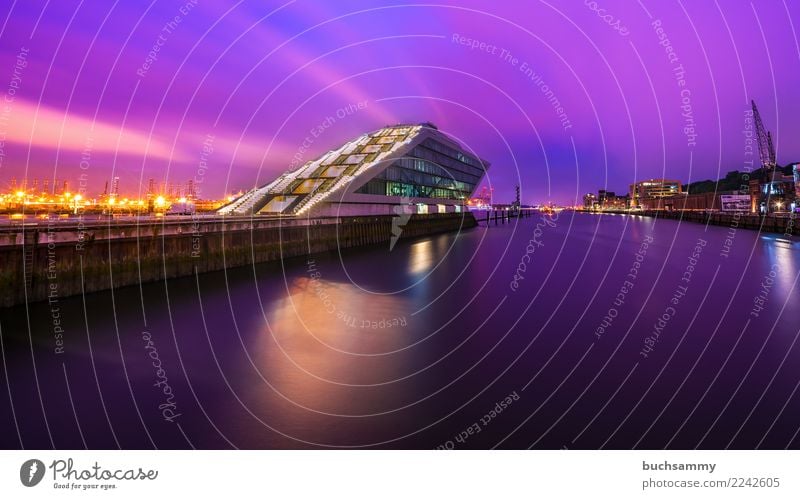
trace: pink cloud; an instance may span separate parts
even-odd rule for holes
[[[23,100],[17,100],[9,104],[9,119],[5,133],[5,141],[37,147],[83,151],[89,149],[93,151],[116,152],[123,154],[146,155],[160,158],[177,160],[181,159],[177,153],[170,154],[170,147],[156,138],[148,138],[147,134],[119,124],[96,120],[50,107],[42,106]]]

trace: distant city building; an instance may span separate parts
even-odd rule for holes
[[[594,209],[598,202],[598,197],[592,193],[588,193],[583,196],[583,205],[585,209]]]
[[[798,209],[798,194],[796,165],[789,165],[788,167],[760,168],[743,176],[736,172],[729,173],[725,179],[715,182],[705,180],[692,185],[711,184],[710,186],[701,186],[700,191],[689,194],[679,192],[672,195],[664,195],[667,189],[653,192],[639,190],[640,196],[635,205],[646,210],[726,211],[733,212],[745,212],[764,215],[776,213],[785,213]]]
[[[184,193],[184,196],[188,198],[195,198],[196,196],[195,188],[193,179],[189,179],[187,183]]]
[[[768,176],[761,182],[758,203],[758,212],[762,214],[787,212],[796,209],[796,174],[785,175],[780,168],[768,170]],[[796,172],[796,165],[794,165],[794,172]]]
[[[731,211],[740,211],[743,197],[750,199],[749,195],[743,195],[739,198],[739,191],[720,191],[718,192],[706,192],[695,194],[686,194],[684,193],[669,197],[657,198],[645,198],[641,200],[640,207],[645,210],[662,210],[709,211],[717,211],[731,208],[731,196],[736,197],[736,209]]]
[[[800,211],[800,163],[795,163],[792,165],[793,171],[793,179],[795,187],[795,196],[794,211]]]
[[[641,206],[643,199],[652,198],[664,198],[673,196],[682,193],[682,186],[680,181],[663,179],[648,179],[650,180],[641,181],[630,185],[630,203],[632,207]]]
[[[430,124],[400,125],[385,127],[373,133],[363,135],[294,170],[287,171],[272,182],[250,191],[219,210],[219,214],[261,214],[304,215],[309,214],[338,216],[345,215],[460,212],[482,178],[489,164],[468,152],[463,147]]]
[[[617,196],[614,191],[600,190],[598,191],[597,202],[598,206],[604,209],[626,209],[629,204],[629,195],[621,196]]]
[[[119,197],[119,178],[120,177],[116,176],[113,178],[111,194],[115,197]]]

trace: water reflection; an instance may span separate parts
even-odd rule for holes
[[[51,312],[47,303],[30,305],[30,311],[0,311],[7,376],[18,420],[0,410],[0,422],[8,429],[19,423],[24,446],[50,447],[38,397],[27,396],[42,388],[51,430],[65,447],[80,445],[73,418],[55,417],[74,412],[62,379],[67,369],[78,420],[87,427],[106,429],[113,424],[123,447],[149,446],[135,410],[138,406],[157,446],[187,447],[180,434],[160,420],[153,394],[153,367],[142,346],[143,327],[154,338],[183,412],[180,429],[199,448],[228,447],[221,433],[238,446],[265,448],[313,445],[374,445],[397,439],[398,447],[431,448],[453,438],[453,428],[467,428],[512,391],[519,390],[541,371],[523,399],[465,447],[484,448],[519,428],[503,445],[517,448],[531,445],[558,448],[586,427],[576,445],[587,449],[602,445],[617,425],[623,425],[606,447],[664,448],[682,420],[691,421],[670,445],[693,448],[708,427],[696,422],[719,420],[702,445],[721,449],[739,431],[738,446],[755,445],[764,435],[763,420],[778,421],[763,447],[783,447],[798,428],[788,409],[782,418],[764,404],[758,417],[747,419],[766,385],[777,409],[793,397],[800,371],[788,361],[772,382],[775,363],[758,361],[748,377],[723,365],[749,366],[762,351],[779,360],[792,351],[800,312],[794,284],[800,270],[800,245],[740,229],[727,256],[719,256],[729,234],[728,228],[645,218],[563,214],[564,221],[548,232],[519,292],[511,293],[508,284],[538,218],[502,225],[398,243],[392,252],[371,248],[259,268],[255,281],[250,269],[175,281],[143,286],[144,310],[139,310],[139,288],[87,295],[88,332],[81,298],[59,301],[68,343],[66,356],[54,356]],[[699,237],[708,241],[682,305],[660,339],[658,352],[644,361],[639,356],[642,340],[672,298],[676,284]],[[635,259],[644,236],[654,237],[636,275],[635,287],[615,309],[615,318],[598,339],[596,334]],[[731,388],[742,384],[734,404],[719,418],[718,406],[697,403],[698,395],[683,384],[691,370],[710,400],[729,400]],[[781,269],[756,321],[741,335],[773,264]],[[117,447],[109,431],[93,431],[90,446]],[[671,396],[637,404],[650,383],[654,392]],[[15,430],[0,435],[4,447],[20,447]],[[49,381],[36,386],[30,354],[34,353],[39,379]],[[641,433],[656,419],[665,431]],[[31,349],[25,317],[30,317],[34,343]],[[526,419],[540,405],[543,409],[527,424]],[[660,414],[674,414],[676,423],[660,418]],[[623,383],[637,362],[636,375]],[[574,276],[581,285],[567,289]]]
[[[432,240],[425,240],[411,244],[410,249],[410,255],[408,261],[408,272],[412,274],[420,274],[428,271],[434,266],[435,262],[434,244]]]
[[[337,352],[355,355],[381,355],[393,350],[392,334],[362,334],[366,332],[387,333],[409,326],[408,319],[412,311],[412,306],[407,298],[397,294],[376,294],[365,291],[351,283],[331,281],[316,277],[295,277],[291,282],[286,296],[267,304],[267,321],[274,337],[278,340],[301,337],[304,342],[317,343]]]
[[[394,382],[408,372],[411,353],[404,350],[413,335],[409,332],[411,306],[406,299],[396,295],[376,295],[362,290],[353,284],[326,280],[318,277],[297,277],[292,279],[286,296],[265,304],[266,320],[256,334],[258,339],[252,350],[261,381],[253,382],[247,389],[249,400],[266,411],[274,410],[276,406],[289,405],[282,410],[299,410],[307,420],[309,412],[326,415],[348,416],[394,410],[397,403],[395,397],[377,400],[374,393],[364,392],[362,401],[354,401],[352,390]],[[265,390],[265,382],[271,390]]]
[[[773,295],[775,300],[784,303],[794,290],[798,273],[797,261],[800,256],[800,244],[782,237],[764,236],[760,239],[762,252],[766,255],[764,273],[764,279],[771,278],[770,282],[774,282],[770,287],[770,295]]]

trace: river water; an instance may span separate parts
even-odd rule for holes
[[[0,444],[4,448],[496,448],[800,448],[800,348],[796,341],[800,332],[800,240],[778,235],[635,216],[564,213],[550,217],[540,215],[454,233],[353,250],[137,286],[0,311],[3,368],[0,372]]]

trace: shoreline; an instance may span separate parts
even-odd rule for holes
[[[800,236],[800,217],[795,214],[788,214],[784,217],[753,215],[755,214],[736,212],[732,213],[718,212],[688,211],[676,210],[672,211],[658,210],[648,210],[633,212],[622,210],[608,210],[598,211],[576,210],[577,213],[594,214],[606,214],[640,216],[690,222],[732,228],[739,228],[777,234],[782,234],[788,237],[795,236]]]

